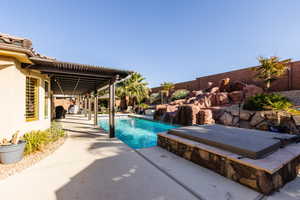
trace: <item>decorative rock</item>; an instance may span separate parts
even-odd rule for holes
[[[233,91],[242,91],[244,88],[245,87],[248,85],[240,81],[237,81],[233,83],[230,85],[230,90]]]
[[[231,115],[235,116],[239,116],[240,112],[238,109],[234,109],[230,110],[226,110],[231,113]]]
[[[223,112],[225,113],[219,118],[219,122],[220,120],[221,124],[228,125],[230,125],[228,126],[232,125],[233,121],[233,116],[227,112]]]
[[[167,105],[163,104],[161,105],[157,105],[155,109],[157,110],[154,112],[153,119],[156,120],[160,120],[162,116],[166,113],[167,107]]]
[[[222,79],[219,84],[219,88],[220,92],[229,92],[230,91],[230,87],[229,82],[230,84],[230,79],[228,78],[224,78],[226,79]]]
[[[175,105],[168,105],[166,108],[166,112],[176,112],[178,110],[178,106],[177,105],[173,106]]]
[[[243,91],[233,91],[232,93],[231,91],[228,95],[230,99],[231,99],[233,103],[241,103],[243,101],[244,95]]]
[[[185,103],[187,101],[184,99],[180,99],[173,101],[169,104],[172,105],[181,105]]]
[[[245,99],[247,99],[252,96],[254,96],[258,94],[262,94],[263,93],[263,89],[254,85],[247,85],[247,86],[243,88],[243,91],[245,95]]]
[[[208,84],[207,88],[203,91],[207,92],[210,92],[213,87],[213,82],[209,82],[206,84]]]
[[[187,105],[188,104],[192,104],[197,101],[197,98],[196,97],[192,97],[186,100]]]
[[[228,94],[229,93],[223,92],[221,93],[216,93],[215,98],[216,101],[215,104],[212,104],[216,106],[224,105],[229,103]]]
[[[199,107],[205,107],[207,108],[213,106],[211,105],[215,105],[212,103],[215,103],[215,95],[210,93],[206,93],[202,95],[200,96],[202,97],[198,98],[198,104],[202,106]]]
[[[292,117],[294,121],[296,126],[300,126],[300,115],[296,115],[292,116]]]
[[[185,125],[189,125],[196,124],[196,116],[199,111],[199,108],[197,106],[193,105],[182,105],[178,107],[178,112],[177,110],[176,115],[174,119],[174,123],[179,124]]]
[[[210,107],[210,110],[212,110],[213,118],[213,119],[217,120],[224,114],[225,110],[223,107]]]
[[[252,118],[250,122],[250,125],[255,127],[257,125],[262,122],[265,118],[263,116],[261,112],[256,112],[254,116]]]
[[[194,93],[194,97],[197,97],[203,94],[203,91],[201,90],[197,91],[191,91]]]
[[[232,125],[234,126],[238,126],[239,124],[239,119],[240,121],[239,117],[233,117]]]
[[[212,87],[214,88],[210,88],[212,89],[208,92],[212,93],[216,93],[220,91],[219,88],[220,87]]]
[[[245,110],[241,110],[240,112],[240,116],[239,116],[241,120],[249,120],[250,119],[252,115],[251,112]]]
[[[256,124],[256,129],[267,131],[269,130],[269,126],[267,122],[265,121],[262,122],[257,125]]]
[[[197,115],[197,124],[202,124],[200,125],[207,124],[214,124],[215,122],[213,118],[213,115],[211,110],[207,109],[202,109],[204,110],[200,110]]]

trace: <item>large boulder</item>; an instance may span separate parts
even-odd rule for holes
[[[188,96],[189,98],[194,97],[196,97],[204,93],[203,92],[202,90],[196,90],[198,91],[194,90],[190,92]]]
[[[222,116],[219,118],[219,122],[222,124],[230,126],[233,125],[233,117],[230,113],[226,112],[224,112]]]
[[[209,109],[202,109],[204,110],[200,110],[197,115],[197,124],[202,124],[200,125],[207,124],[214,124],[215,122],[214,118],[213,120],[213,115],[211,110]]]
[[[210,107],[210,111],[211,110],[213,115],[213,119],[217,120],[223,115],[226,110],[226,109],[223,108],[225,107],[214,106],[216,107]]]
[[[210,92],[213,87],[214,83],[213,85],[213,82],[207,82],[207,88],[203,91],[208,92]]]
[[[220,91],[219,87],[212,87],[214,88],[210,88],[212,89],[208,92],[212,93],[216,93],[220,92]]]
[[[253,85],[247,85],[247,86],[243,88],[244,96],[245,94],[245,99],[249,99],[247,98],[254,96],[258,94],[262,94],[263,93],[263,89],[257,86]]]
[[[196,103],[197,99],[196,97],[191,97],[187,99],[186,102],[188,104],[194,104],[195,101]]]
[[[222,79],[219,84],[219,88],[220,92],[229,92],[230,90],[230,78],[224,78],[226,79]]]
[[[160,105],[156,105],[155,110],[153,117],[154,120],[161,120],[161,118],[167,111],[167,104],[162,104]]]
[[[264,121],[265,117],[264,119],[264,116],[262,112],[257,112],[253,115],[255,116],[252,116],[250,123],[250,125],[254,127],[263,121]]]
[[[231,100],[234,104],[241,103],[243,101],[244,95],[243,91],[234,91],[229,93],[228,94],[228,95]]]
[[[178,107],[178,111],[177,111],[173,122],[177,124],[185,125],[189,125],[196,124],[197,122],[197,115],[199,111],[200,110],[198,106],[190,104],[188,105],[182,105]]]
[[[233,91],[241,91],[248,85],[240,81],[236,81],[231,84],[230,85],[230,90]]]
[[[193,103],[201,108],[206,108],[210,107],[215,104],[215,95],[216,94],[207,92],[203,94],[198,96],[196,101]]]
[[[215,104],[214,102],[213,106],[219,106],[224,105],[229,103],[228,93],[224,92],[220,92],[222,93],[216,93],[215,96]]]
[[[186,101],[185,99],[179,99],[171,102],[170,101],[170,105],[181,105],[187,102]]]

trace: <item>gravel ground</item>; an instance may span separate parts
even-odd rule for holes
[[[33,165],[44,158],[51,154],[62,145],[65,141],[67,137],[62,137],[64,138],[61,138],[55,142],[48,145],[47,146],[44,151],[37,152],[29,155],[25,156],[24,157],[20,162],[12,164],[7,164],[5,165],[0,163],[0,180],[7,178],[7,177],[19,172]]]

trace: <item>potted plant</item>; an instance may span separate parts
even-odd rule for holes
[[[9,140],[5,138],[1,140],[0,141],[0,162],[3,164],[8,164],[15,163],[21,160],[22,159],[26,143],[25,141],[21,140],[20,141],[19,133],[17,132],[12,136],[11,140]]]

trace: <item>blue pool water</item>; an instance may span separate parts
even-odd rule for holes
[[[157,133],[166,131],[170,129],[177,127],[175,126],[143,119],[126,117],[121,117],[116,119],[115,123],[116,137],[121,140],[129,146],[134,149],[145,148],[149,147],[156,146],[157,142]],[[100,125],[105,131],[109,131],[108,119],[100,119]]]

